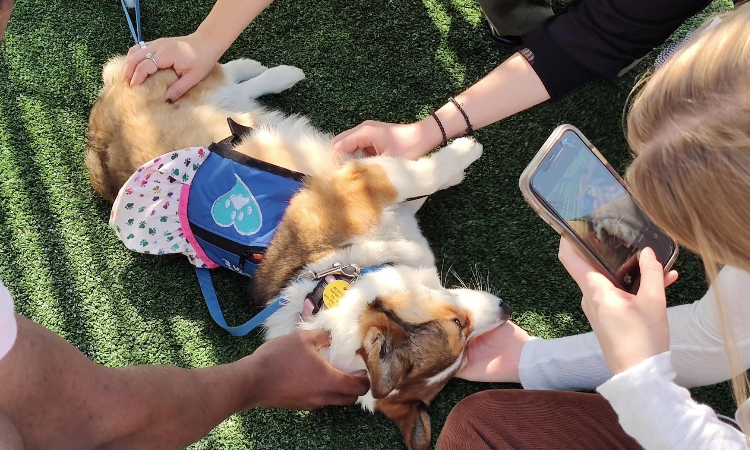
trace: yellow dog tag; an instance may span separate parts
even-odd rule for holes
[[[327,285],[324,290],[323,295],[323,302],[327,308],[333,308],[337,306],[339,302],[343,297],[350,286],[348,282],[341,280],[335,280]]]

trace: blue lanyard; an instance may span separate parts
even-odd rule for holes
[[[142,41],[141,18],[140,11],[140,7],[139,0],[134,0],[135,19],[136,23],[135,27],[134,27],[130,14],[126,5],[125,0],[121,0],[121,2],[130,30],[132,36],[136,44]]]

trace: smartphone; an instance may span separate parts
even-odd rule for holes
[[[521,176],[519,184],[526,200],[537,213],[560,234],[570,240],[587,260],[618,287],[632,293],[636,292],[639,286],[640,274],[637,256],[642,248],[651,247],[667,272],[673,264],[678,252],[675,242],[650,220],[641,207],[628,191],[624,181],[612,168],[598,151],[576,127],[567,124],[557,127]]]

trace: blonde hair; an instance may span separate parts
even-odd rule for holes
[[[706,27],[685,47],[673,56],[643,84],[632,102],[627,119],[627,138],[637,157],[625,175],[634,194],[655,222],[671,235],[679,244],[701,255],[710,282],[714,283],[721,266],[730,265],[750,272],[750,4],[746,4],[725,15],[719,25]],[[749,387],[748,375],[737,348],[732,322],[717,291],[717,302],[722,324],[723,339],[732,378],[733,393],[739,406],[748,399]],[[741,419],[743,423],[750,423],[745,414]]]

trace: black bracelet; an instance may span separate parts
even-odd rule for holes
[[[447,144],[447,140],[448,140],[446,132],[443,125],[435,113],[436,112],[432,112],[431,115],[435,120],[439,127],[442,134],[443,140],[442,146],[446,146]]]
[[[467,115],[461,106],[456,100],[455,98],[451,97],[449,97],[449,101],[451,101],[461,113],[467,125],[467,134],[472,136],[474,131],[472,125]]]

